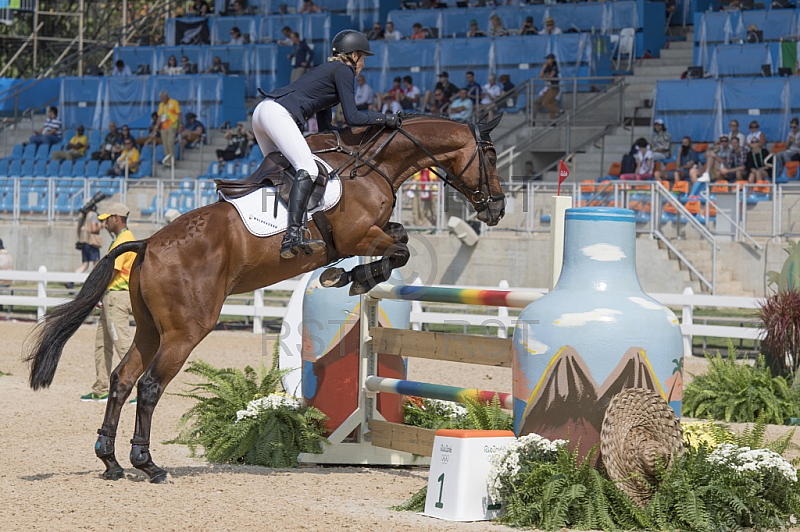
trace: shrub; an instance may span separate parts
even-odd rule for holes
[[[780,291],[769,297],[761,304],[758,315],[762,322],[766,333],[761,343],[761,352],[766,358],[774,374],[790,378],[794,382],[793,387],[800,387],[800,376],[797,371],[800,364],[800,292],[796,290]]]

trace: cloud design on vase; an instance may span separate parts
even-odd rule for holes
[[[644,309],[662,311],[667,320],[671,325],[675,326],[679,325],[679,321],[674,313],[668,308],[656,302],[639,297],[628,297],[631,302]]]
[[[593,260],[605,262],[618,261],[627,257],[620,247],[615,245],[604,243],[598,243],[582,248],[581,252],[586,256]]]
[[[529,342],[521,342],[523,347],[530,353],[535,355],[539,355],[547,353],[551,348],[547,345],[532,338]]]
[[[591,311],[578,313],[568,313],[562,314],[558,319],[554,320],[554,324],[561,327],[577,327],[582,326],[590,322],[598,322],[611,323],[617,320],[616,316],[624,312],[615,309],[601,308],[597,308]]]

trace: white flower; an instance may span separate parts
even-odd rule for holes
[[[493,502],[501,502],[503,488],[511,485],[521,468],[521,461],[527,462],[540,460],[557,451],[562,446],[566,444],[566,440],[555,440],[551,441],[532,433],[521,437],[506,445],[492,456],[491,462],[492,466],[487,480],[489,495]]]
[[[279,394],[271,394],[268,396],[258,398],[250,401],[247,406],[246,410],[241,410],[237,411],[237,416],[236,423],[246,418],[256,418],[262,412],[272,409],[276,409],[282,407],[287,407],[293,410],[298,409],[302,404],[296,399],[287,395]]]
[[[761,473],[770,470],[775,470],[788,480],[792,482],[797,482],[797,472],[793,466],[776,452],[766,449],[753,449],[726,443],[721,445],[707,457],[707,461],[727,467],[738,472],[752,472]]]

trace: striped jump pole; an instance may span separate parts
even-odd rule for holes
[[[426,302],[491,306],[517,308],[524,308],[529,304],[543,295],[544,291],[522,290],[509,290],[475,289],[441,286],[394,285],[387,283],[381,283],[369,292],[369,296],[376,299],[389,299]]]
[[[389,393],[464,403],[471,400],[487,404],[497,397],[502,408],[513,411],[513,394],[426,383],[373,376],[368,376],[365,385],[366,389],[372,392]]]

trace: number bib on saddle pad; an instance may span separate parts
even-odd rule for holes
[[[239,213],[245,226],[251,234],[261,237],[267,237],[285,231],[287,224],[287,210],[285,205],[279,201],[274,187],[264,187],[239,198],[231,199],[220,193],[221,200],[231,203]],[[336,206],[341,198],[342,190],[342,185],[338,176],[330,176],[323,196],[319,204],[308,211],[310,217],[315,212],[328,210]],[[278,201],[276,217],[275,201]]]

